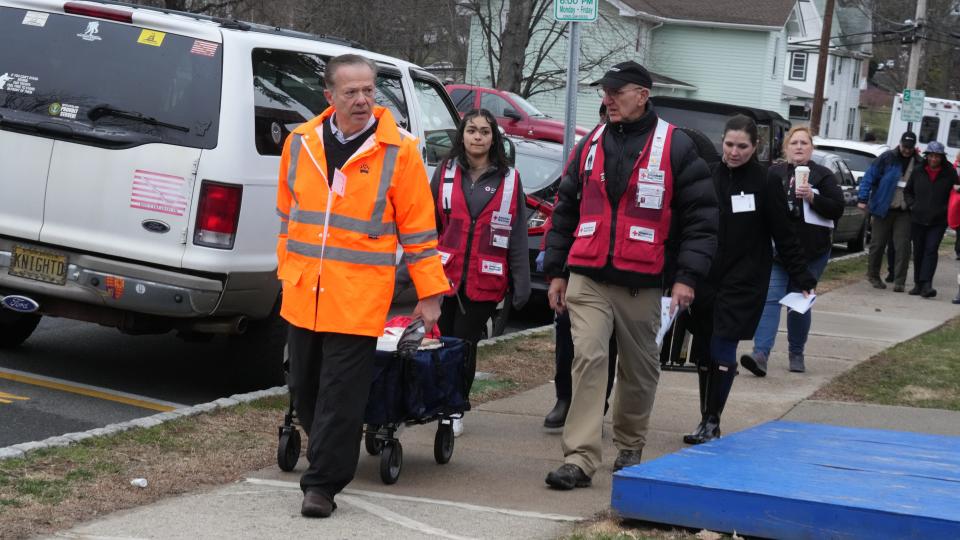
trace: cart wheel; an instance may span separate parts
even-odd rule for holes
[[[364,435],[364,443],[367,453],[372,456],[380,455],[384,445],[383,440],[377,438],[377,433],[380,427],[379,425],[368,425]]]
[[[299,459],[301,447],[301,438],[298,430],[291,426],[282,426],[280,430],[279,442],[277,452],[277,462],[280,469],[284,471],[288,472],[294,469]]]
[[[399,441],[388,441],[383,444],[382,452],[380,458],[380,477],[384,484],[390,485],[396,483],[400,475],[402,464],[402,447]]]
[[[444,423],[441,421],[436,432],[434,444],[434,455],[435,459],[438,464],[445,464],[449,462],[452,456],[454,445],[454,438],[452,424]]]

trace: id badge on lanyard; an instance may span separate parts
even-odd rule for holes
[[[658,121],[650,147],[650,154],[646,168],[638,169],[637,190],[635,201],[636,207],[645,209],[660,210],[663,206],[665,174],[660,168],[663,155],[668,127],[666,122]]]

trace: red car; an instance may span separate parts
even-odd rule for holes
[[[534,106],[518,95],[506,91],[469,85],[454,84],[445,86],[461,115],[474,108],[483,108],[492,112],[499,124],[507,134],[525,138],[563,143],[564,123],[552,118],[541,112]],[[575,129],[577,135],[586,135],[589,131],[577,125]]]

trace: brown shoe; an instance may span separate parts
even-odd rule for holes
[[[325,518],[330,516],[337,505],[324,493],[314,490],[309,490],[305,492],[301,510],[301,514],[305,517],[314,517]]]

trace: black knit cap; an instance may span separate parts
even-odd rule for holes
[[[652,79],[650,73],[643,66],[633,60],[616,64],[608,70],[602,78],[590,84],[590,86],[600,86],[615,89],[617,89],[627,84],[632,83],[648,89],[652,88]]]

